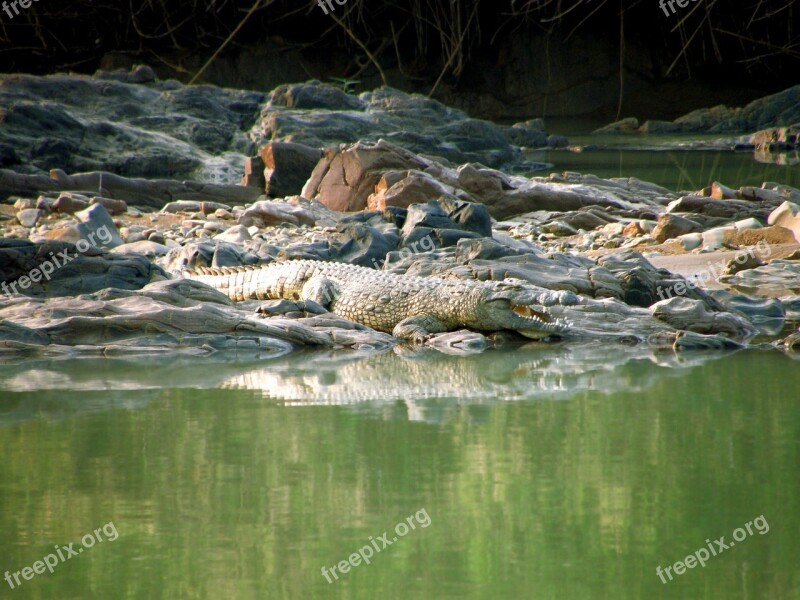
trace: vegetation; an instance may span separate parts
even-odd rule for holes
[[[326,15],[314,0],[131,0],[123,7],[115,0],[78,0],[68,3],[40,2],[11,19],[0,12],[0,54],[4,71],[52,72],[58,70],[94,71],[105,53],[120,51],[140,56],[145,62],[171,64],[173,56],[188,53],[208,59],[241,46],[276,42],[315,50],[350,49],[354,60],[343,77],[357,80],[364,71],[397,68],[405,75],[436,85],[445,78],[455,83],[477,53],[492,51],[503,37],[525,29],[561,39],[583,32],[619,37],[620,59],[624,62],[626,45],[634,41],[649,48],[656,67],[655,77],[747,76],[753,84],[771,82],[776,89],[793,83],[800,61],[800,43],[794,29],[800,18],[797,0],[745,0],[739,4],[714,0],[697,0],[667,16],[654,0],[469,0],[454,2],[431,0],[382,1],[378,0],[349,0]],[[186,81],[198,73],[184,73]]]

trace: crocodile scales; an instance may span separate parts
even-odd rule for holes
[[[560,304],[569,305],[579,301],[572,292],[555,292],[533,286],[524,281],[511,279],[487,282],[394,274],[348,264],[309,260],[293,260],[245,267],[200,268],[182,273],[184,277],[205,283],[227,295],[233,300],[268,299],[313,300],[335,314],[383,332],[391,333],[399,339],[422,342],[432,334],[467,328],[483,331],[514,330],[527,337],[540,338],[565,331],[568,323],[554,315],[553,309]]]

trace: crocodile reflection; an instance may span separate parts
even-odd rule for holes
[[[0,365],[0,424],[33,418],[65,419],[79,412],[103,410],[137,410],[162,397],[162,390],[186,388],[254,391],[279,406],[348,406],[362,410],[393,408],[389,417],[438,422],[450,410],[467,405],[485,405],[505,401],[566,399],[589,390],[610,394],[621,391],[645,391],[661,378],[677,376],[723,354],[719,352],[661,352],[639,346],[585,344],[536,344],[467,355],[450,355],[429,349],[396,348],[380,353],[373,351],[302,351],[275,358],[238,360],[191,357],[120,359],[37,360]]]

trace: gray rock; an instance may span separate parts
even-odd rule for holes
[[[71,296],[98,291],[106,288],[139,289],[152,281],[168,277],[163,270],[151,264],[144,256],[131,254],[125,255],[104,254],[96,248],[90,248],[81,254],[80,248],[72,244],[50,241],[40,243],[18,240],[0,239],[0,279],[7,282],[26,282],[20,278],[27,277],[31,282],[24,287],[18,286],[17,290],[24,294],[34,296]]]
[[[259,121],[250,132],[250,136],[256,143],[264,144],[270,141],[290,141],[313,147],[328,147],[336,144],[383,139],[413,152],[442,157],[455,163],[478,162],[491,166],[500,166],[515,159],[513,149],[501,127],[488,122],[471,119],[461,111],[446,107],[437,101],[385,87],[356,97],[343,93],[340,89],[317,82],[281,86],[273,91],[269,101],[263,109]]]
[[[111,216],[102,204],[94,204],[88,208],[74,214],[81,222],[78,228],[82,238],[92,245],[104,248],[112,248],[123,244],[124,243]]]
[[[515,146],[533,148],[542,148],[547,146],[548,137],[545,131],[544,124],[541,119],[532,119],[527,121],[517,123],[503,130],[508,141]]]
[[[45,214],[45,212],[39,209],[33,208],[23,209],[16,214],[16,219],[22,226],[31,228],[35,226],[38,222]]]
[[[209,214],[221,209],[231,211],[231,206],[219,203],[213,202],[186,200],[180,200],[167,203],[160,211],[166,213],[189,212],[201,212],[204,214]]]
[[[676,329],[709,335],[722,334],[734,339],[747,340],[757,333],[756,328],[744,317],[725,312],[712,312],[700,301],[682,297],[676,297],[658,302],[651,307],[651,311],[654,317],[669,324]]]
[[[275,141],[263,146],[259,152],[264,165],[265,190],[268,195],[275,198],[300,195],[305,184],[322,156],[321,149],[290,142],[281,142]]]
[[[147,240],[123,244],[112,249],[111,252],[115,254],[126,254],[130,253],[141,254],[149,257],[153,257],[166,255],[169,251],[167,246]]]
[[[0,75],[0,105],[7,107],[0,133],[0,145],[13,147],[16,159],[14,167],[27,174],[45,174],[54,165],[71,172],[102,170],[133,177],[221,180],[225,183],[236,183],[240,175],[236,167],[251,150],[252,146],[245,132],[253,123],[266,96],[257,92],[230,90],[209,86],[185,86],[176,82],[137,85],[142,82],[152,82],[152,72],[145,67],[116,78],[58,74],[45,77],[25,75]]]
[[[224,232],[213,237],[216,240],[238,244],[240,244],[252,238],[246,226],[241,225],[237,225],[231,227]]]
[[[777,208],[769,215],[768,220],[769,225],[776,225],[791,230],[799,244],[800,242],[800,206],[792,202],[786,201]]]

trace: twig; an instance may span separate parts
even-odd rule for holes
[[[388,85],[385,75],[379,64],[371,52],[351,30],[348,26],[339,19],[331,12],[330,12],[329,16],[335,20],[353,40],[365,53],[369,59],[377,69],[379,73],[384,86]]]
[[[218,55],[229,43],[259,6],[262,0],[255,0],[254,4],[249,10],[245,16],[201,68],[191,79],[188,83],[188,85],[192,85],[210,65],[215,60]]]

